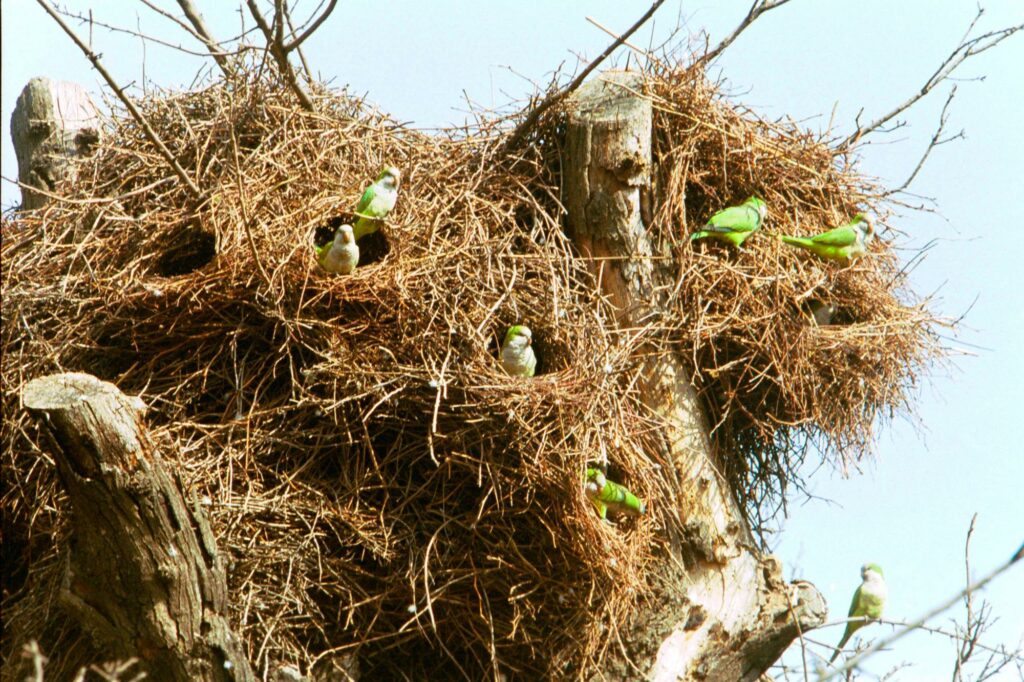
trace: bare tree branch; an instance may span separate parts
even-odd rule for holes
[[[194,29],[194,35],[205,45],[225,76],[232,77],[233,71],[230,66],[227,55],[212,35],[202,15],[194,6],[190,0],[176,0]],[[149,2],[142,0],[149,7]]]
[[[940,83],[949,78],[964,61],[990,49],[1023,28],[1023,24],[988,32],[970,39],[971,34],[985,11],[979,7],[978,11],[958,45],[927,80],[918,92],[886,114],[863,126],[858,123],[855,131],[838,144],[838,149],[843,150],[857,143],[866,135],[880,128],[925,96]]]
[[[968,584],[966,588],[917,619],[891,635],[877,641],[869,647],[849,659],[841,666],[837,667],[820,678],[820,682],[827,682],[855,669],[864,659],[885,648],[912,632],[922,627],[926,622],[945,611],[972,592],[982,589],[991,581],[1005,572],[1024,557],[1024,544],[1009,560],[998,566],[989,573],[973,583]]]
[[[320,16],[316,18],[308,28],[300,35],[282,46],[285,51],[289,52],[297,48],[314,32],[318,29],[334,10],[338,0],[330,0],[329,4]]]
[[[695,64],[705,64],[716,58],[745,30],[760,16],[789,2],[791,0],[755,0],[746,16],[733,32],[712,49],[696,60]]]
[[[538,105],[532,109],[525,119],[519,123],[509,136],[504,145],[505,154],[513,150],[540,119],[541,115],[578,88],[592,71],[619,47],[625,43],[631,35],[647,21],[664,2],[664,0],[656,0],[638,21],[619,37],[600,55],[587,66],[567,87],[550,94]]]
[[[78,46],[126,107],[131,115],[141,127],[145,135],[154,145],[180,178],[194,198],[201,199],[204,195],[180,165],[173,155],[136,106],[101,63],[99,58],[77,35],[46,0],[37,0],[38,3]]]
[[[938,127],[928,146],[920,158],[915,168],[905,181],[897,188],[885,192],[882,196],[889,196],[902,192],[907,189],[924,166],[931,152],[937,147],[957,139],[963,139],[966,133],[962,129],[954,135],[944,138],[942,137],[948,118],[948,112],[950,105],[957,93],[957,86],[954,85],[949,94],[940,114]]]
[[[274,59],[282,77],[297,97],[302,107],[308,111],[315,111],[315,106],[309,95],[301,86],[288,57],[288,51],[284,42],[284,0],[275,0],[275,15],[273,19],[273,27],[269,24],[258,7],[255,0],[246,0],[246,4],[253,18],[266,40],[266,49]]]

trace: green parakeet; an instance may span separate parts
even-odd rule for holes
[[[382,221],[395,206],[401,177],[399,169],[392,167],[387,167],[380,174],[375,182],[367,187],[360,199],[355,210],[358,219],[354,226],[354,235],[357,240],[366,235],[377,231]]]
[[[333,240],[317,248],[317,260],[321,267],[328,272],[344,274],[349,274],[355,270],[359,259],[359,249],[356,243],[352,226],[344,224],[337,229]]]
[[[780,239],[785,243],[800,247],[810,251],[823,258],[837,261],[845,265],[864,255],[867,249],[867,244],[874,232],[874,223],[871,217],[860,212],[849,223],[812,237],[795,237],[780,235]]]
[[[839,642],[829,663],[834,662],[841,652],[842,648],[854,633],[870,621],[881,617],[887,598],[887,587],[884,580],[882,570],[878,564],[870,563],[861,567],[862,584],[855,591],[848,614],[849,618],[861,617],[865,620],[848,622],[843,636]]]
[[[616,513],[634,516],[643,515],[646,511],[646,504],[638,498],[622,485],[609,480],[601,470],[588,466],[586,474],[585,493],[597,510],[602,520],[606,520],[609,508]]]
[[[737,247],[741,246],[745,240],[759,230],[767,215],[767,208],[765,202],[756,196],[751,196],[742,205],[729,207],[714,214],[709,220],[703,229],[691,235],[691,241],[709,237],[732,244]]]
[[[507,332],[501,348],[501,363],[503,367],[511,376],[533,377],[536,369],[537,359],[532,346],[532,331],[524,325],[512,325]]]

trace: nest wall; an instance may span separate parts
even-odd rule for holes
[[[811,442],[848,463],[864,455],[879,416],[904,404],[917,372],[934,349],[930,315],[909,296],[895,257],[883,242],[853,267],[842,268],[781,247],[767,231],[812,232],[873,204],[873,186],[842,163],[825,142],[789,126],[764,123],[725,101],[699,71],[652,65],[646,93],[655,101],[656,212],[650,228],[675,268],[667,302],[674,316],[654,339],[615,329],[613,313],[562,231],[558,181],[561,114],[547,116],[526,153],[502,158],[500,121],[434,136],[411,131],[344,95],[318,97],[318,114],[301,111],[279,87],[256,78],[142,100],[146,117],[206,195],[200,202],[187,195],[129,118],[117,116],[65,199],[3,226],[3,462],[5,658],[11,661],[28,637],[39,637],[58,676],[95,656],[73,625],[53,614],[67,510],[37,425],[21,411],[17,396],[26,381],[53,371],[88,371],[144,398],[166,459],[205,506],[228,562],[234,622],[261,672],[286,662],[314,671],[349,653],[373,677],[586,677],[597,673],[619,626],[648,595],[648,577],[690,494],[662,458],[661,424],[637,395],[640,370],[652,345],[686,354],[709,417],[718,458],[757,527],[777,509]],[[404,172],[398,205],[353,276],[335,277],[320,271],[312,254],[385,164]],[[686,240],[713,211],[755,193],[767,199],[772,221],[741,253]],[[581,493],[585,465],[598,460],[648,504],[649,516],[609,526],[601,523]],[[514,322],[534,329],[540,376],[528,381],[506,376],[495,359],[501,334]],[[802,307],[811,296],[837,305],[836,325],[810,326]]]

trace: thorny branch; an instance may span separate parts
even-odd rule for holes
[[[844,150],[857,143],[866,135],[877,130],[921,99],[939,84],[950,77],[964,61],[990,49],[1023,28],[1022,24],[988,32],[976,37],[970,37],[985,10],[980,7],[957,46],[926,81],[918,92],[886,114],[863,126],[857,123],[857,129],[850,135],[839,143],[837,149]]]
[[[190,0],[177,0],[178,4],[191,24],[194,30],[193,35],[205,45],[225,76],[230,78],[233,73],[226,54],[213,37],[202,15],[194,6]],[[151,6],[147,0],[142,0],[146,5]]]
[[[170,165],[195,199],[202,199],[203,193],[187,174],[139,110],[102,64],[99,58],[77,35],[46,0],[37,0],[37,2],[78,46],[122,102],[132,116],[141,127],[145,135]]]
[[[567,86],[550,94],[529,112],[526,118],[515,127],[505,142],[503,151],[507,153],[513,151],[535,125],[543,114],[578,88],[590,73],[621,45],[647,21],[664,2],[664,0],[656,0],[633,26],[611,43],[607,49],[595,59]]]
[[[746,16],[733,32],[712,49],[696,60],[695,64],[706,64],[716,58],[745,30],[760,16],[789,2],[791,0],[755,0]]]

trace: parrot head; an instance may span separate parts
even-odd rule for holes
[[[526,325],[513,325],[508,330],[504,339],[503,348],[508,347],[521,348],[532,344],[532,332]]]
[[[863,213],[857,213],[854,218],[854,223],[856,223],[856,228],[860,230],[866,240],[874,235],[874,220],[869,214]]]
[[[388,189],[397,190],[400,184],[401,174],[400,170],[396,167],[392,166],[387,166],[380,174],[376,181]]]
[[[343,224],[337,229],[335,240],[342,244],[352,244],[355,240],[352,226],[347,224]]]
[[[874,563],[869,563],[862,566],[861,570],[861,574],[863,579],[868,579],[869,573],[874,572],[880,577],[884,577],[883,571],[879,565]]]
[[[749,198],[745,203],[749,204],[755,207],[759,214],[762,221],[766,220],[767,214],[767,207],[765,201],[758,196],[754,195]]]

